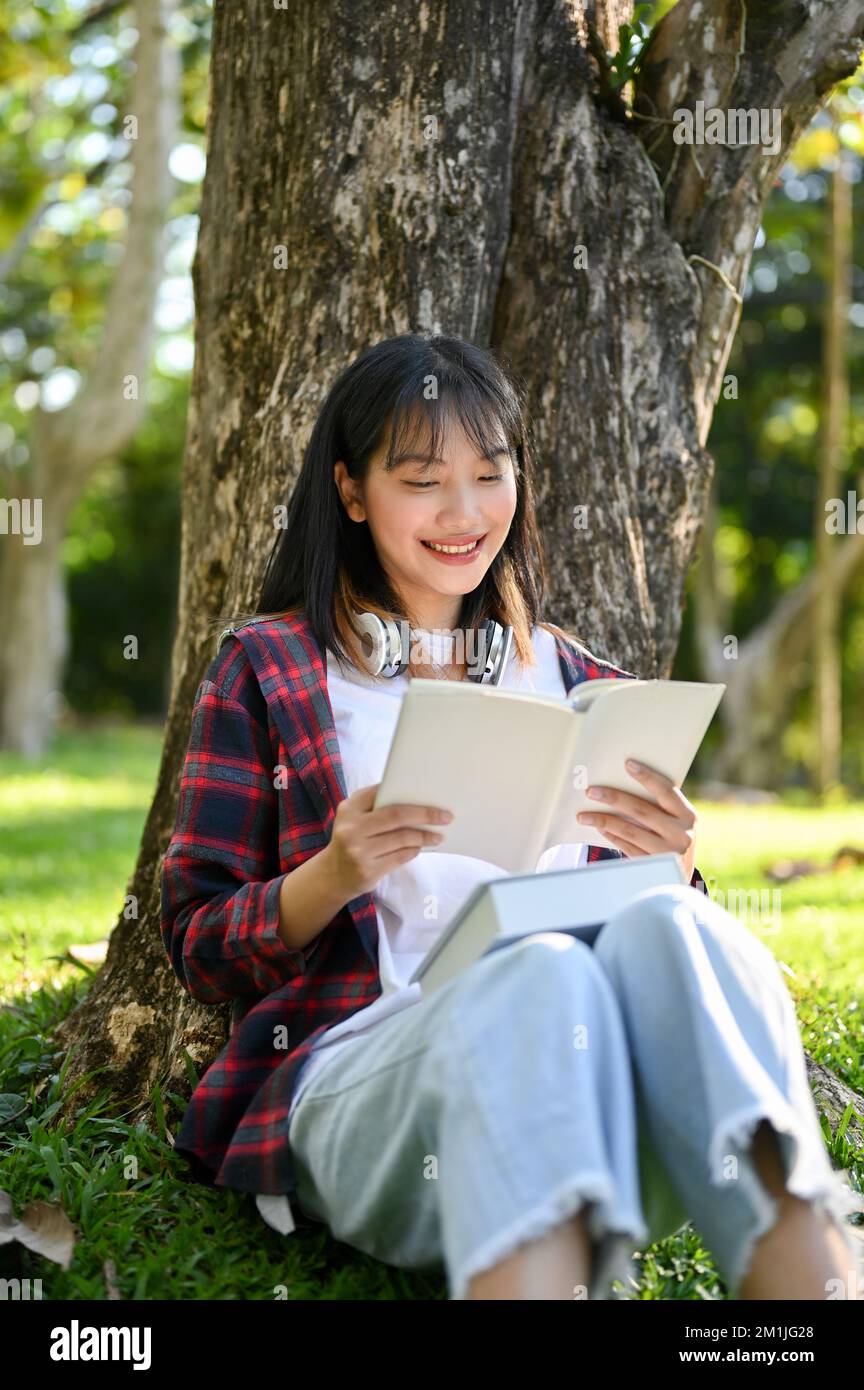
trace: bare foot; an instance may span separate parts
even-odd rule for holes
[[[841,1279],[849,1297],[857,1298],[857,1272],[850,1269],[850,1255],[840,1232],[831,1218],[819,1210],[814,1203],[791,1195],[786,1191],[784,1171],[775,1130],[766,1120],[756,1130],[752,1151],[754,1162],[767,1190],[778,1202],[779,1210],[777,1222],[755,1243],[752,1260],[737,1295],[742,1300],[788,1299],[793,1300],[825,1300],[832,1280]]]

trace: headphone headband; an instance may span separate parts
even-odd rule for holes
[[[355,615],[355,622],[361,634],[361,651],[364,667],[370,675],[390,678],[403,674],[409,663],[411,629],[406,619],[396,621],[380,617],[374,613],[363,612]],[[513,638],[512,626],[504,627],[492,618],[480,625],[480,649],[477,660],[468,669],[468,679],[480,684],[498,685],[509,662]]]

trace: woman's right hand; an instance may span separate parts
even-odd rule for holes
[[[347,902],[360,894],[371,890],[378,881],[396,868],[414,858],[423,846],[440,843],[443,837],[440,833],[422,828],[429,824],[445,824],[452,820],[452,812],[418,804],[395,804],[376,810],[372,809],[379,783],[359,789],[340,803],[336,810],[329,843],[322,852]]]

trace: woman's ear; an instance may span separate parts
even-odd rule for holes
[[[334,465],[334,480],[344,507],[349,518],[359,523],[366,519],[366,514],[360,495],[360,490],[357,481],[351,478],[343,461],[338,459]]]

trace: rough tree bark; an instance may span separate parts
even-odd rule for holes
[[[185,1092],[184,1048],[200,1071],[225,1041],[228,1010],[195,1006],[169,972],[158,931],[160,865],[169,835],[194,692],[214,649],[214,615],[252,602],[273,536],[272,509],[290,489],[317,409],[337,370],[370,341],[410,329],[454,332],[497,348],[523,377],[535,421],[541,520],[551,559],[550,616],[572,624],[605,656],[650,675],[668,672],[677,642],[682,592],[712,471],[703,443],[738,311],[726,279],[741,283],[774,167],[751,154],[707,152],[712,193],[693,188],[687,165],[670,171],[665,197],[646,149],[658,126],[616,118],[580,36],[593,14],[564,0],[503,0],[491,10],[479,0],[383,10],[370,0],[297,0],[284,9],[215,3],[209,153],[196,258],[197,346],[185,467],[181,589],[164,757],[132,884],[140,915],[115,927],[105,966],[61,1035],[79,1048],[69,1078],[100,1065],[95,1087],[110,1085],[128,1106],[145,1103],[153,1082]],[[735,65],[750,97],[795,111],[789,130],[805,123],[836,78],[854,69],[864,30],[864,5],[772,4],[774,37],[756,23],[742,55],[738,0],[681,0],[656,37],[639,101],[662,119],[680,99],[727,93]],[[706,44],[708,16],[713,16],[711,70],[693,60]],[[574,527],[574,507],[586,507],[587,531]],[[587,270],[574,267],[575,246],[586,247]],[[602,18],[621,17],[622,5],[605,5]],[[725,272],[693,265],[698,253]],[[675,148],[654,152],[660,169]]]
[[[81,391],[64,409],[50,413],[37,406],[29,433],[29,465],[18,474],[5,474],[0,483],[5,499],[39,499],[42,512],[42,536],[38,544],[25,544],[21,535],[5,534],[0,549],[0,746],[36,756],[43,751],[50,736],[68,643],[62,544],[71,510],[97,464],[118,454],[134,436],[145,409],[145,388],[152,358],[154,305],[163,274],[161,251],[165,220],[174,185],[167,164],[178,126],[179,57],[165,30],[177,0],[136,0],[132,15],[139,34],[127,113],[137,117],[137,131],[129,134],[133,170],[128,231],[125,247],[109,295],[101,341]]]

